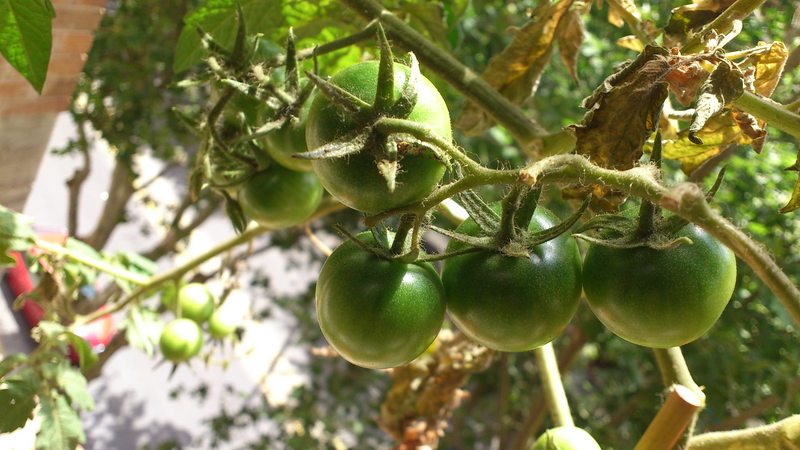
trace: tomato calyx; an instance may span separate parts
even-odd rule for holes
[[[565,233],[578,221],[589,205],[590,198],[586,199],[578,210],[569,217],[556,225],[538,232],[529,231],[528,226],[537,206],[540,192],[538,188],[530,188],[523,186],[514,186],[506,197],[501,201],[500,206],[490,207],[474,191],[465,191],[459,195],[463,205],[480,230],[478,237],[430,225],[429,228],[456,241],[467,244],[467,248],[459,249],[456,254],[461,254],[481,250],[490,250],[514,257],[528,258],[536,247]],[[446,254],[441,257],[456,256]]]
[[[400,91],[399,98],[395,100],[395,85],[396,65],[392,51],[382,27],[379,23],[377,27],[377,39],[380,44],[380,57],[378,68],[375,97],[371,105],[351,92],[311,72],[307,73],[308,78],[315,84],[320,93],[330,101],[331,105],[347,115],[353,117],[353,121],[360,125],[356,130],[324,144],[310,151],[293,156],[304,159],[315,160],[343,158],[361,153],[368,153],[374,158],[375,164],[390,193],[395,192],[398,174],[402,171],[402,158],[407,155],[417,155],[427,152],[435,159],[449,167],[450,162],[446,151],[431,143],[411,136],[403,130],[402,123],[392,126],[382,123],[382,119],[408,119],[417,104],[418,96],[418,85],[422,77],[417,60],[413,53],[408,54],[410,70]]]

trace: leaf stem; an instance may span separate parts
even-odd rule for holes
[[[736,107],[765,121],[770,125],[796,138],[800,139],[800,115],[772,100],[750,92],[745,91],[743,95],[733,102]]]
[[[391,36],[397,44],[413,52],[419,60],[466,97],[482,106],[482,108],[501,124],[524,146],[532,143],[542,136],[542,132],[525,114],[521,108],[504,97],[479,76],[447,52],[434,44],[385,8],[377,0],[343,0],[343,2],[367,20],[380,20],[387,34]]]
[[[34,245],[45,252],[67,258],[83,265],[105,273],[115,278],[130,282],[139,285],[144,285],[149,282],[149,278],[145,276],[129,271],[117,266],[110,264],[105,261],[94,258],[60,245],[40,239],[35,239]]]
[[[701,52],[705,45],[704,40],[708,33],[712,31],[722,34],[729,32],[732,28],[734,20],[742,20],[752,13],[756,9],[763,4],[765,0],[737,0],[699,32],[690,37],[681,49],[681,53],[685,54]]]
[[[545,396],[545,400],[551,415],[552,420],[556,426],[563,426],[570,427],[574,426],[563,384],[560,375],[558,365],[552,343],[548,343],[533,350],[536,358],[542,383],[542,388]]]

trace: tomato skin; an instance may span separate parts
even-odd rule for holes
[[[271,131],[264,139],[266,149],[269,155],[279,164],[289,169],[297,171],[312,171],[312,166],[311,161],[306,159],[301,159],[292,157],[293,154],[306,152],[308,148],[306,144],[306,124],[308,112],[308,106],[301,108],[300,118],[299,122],[286,124],[281,128]],[[311,104],[307,101],[306,105]]]
[[[589,433],[580,428],[563,426],[549,429],[538,438],[533,446],[532,450],[600,450],[600,446]]]
[[[647,347],[662,348],[684,345],[704,335],[720,317],[734,290],[736,278],[736,265],[734,253],[700,228],[689,224],[677,234],[691,238],[693,245],[684,244],[668,250],[656,250],[644,247],[629,249],[615,249],[598,245],[591,245],[584,259],[584,290],[592,311],[611,332],[630,342]]]
[[[323,189],[314,174],[309,172],[299,172],[287,169],[277,164],[271,164],[268,168],[254,175],[241,186],[238,193],[238,200],[246,216],[264,226],[277,229],[293,226],[304,222],[318,207],[322,199]]]
[[[197,323],[189,319],[184,318],[180,318],[172,321],[165,325],[159,340],[159,346],[164,357],[168,360],[177,363],[187,361],[199,353],[202,346],[202,331]]]
[[[225,338],[230,335],[235,331],[239,324],[235,317],[232,317],[231,314],[227,314],[226,311],[217,309],[210,317],[208,323],[209,334],[215,339],[220,340]]]
[[[436,186],[444,174],[445,167],[427,151],[417,154],[407,154],[400,159],[400,170],[396,179],[397,185],[393,193],[388,190],[386,182],[377,169],[374,155],[368,151],[363,151],[358,154],[343,158],[312,160],[312,166],[326,190],[348,207],[368,213],[375,213],[416,202],[427,196]],[[367,124],[353,120],[352,115],[344,114],[323,95],[317,95],[311,105],[306,130],[306,140],[310,151],[362,128]],[[406,120],[424,124],[448,141],[453,139],[448,109],[443,99],[431,82],[421,76],[418,85],[418,97],[416,105]],[[330,81],[371,105],[375,98],[379,63],[375,61],[368,61],[351,66],[336,74]],[[400,98],[402,88],[410,72],[408,67],[395,63],[394,68],[395,99]]]
[[[581,261],[577,244],[567,233],[536,247],[529,258],[511,257],[487,250],[451,257],[445,261],[442,278],[447,297],[449,316],[459,329],[472,339],[492,349],[510,352],[527,351],[545,344],[559,335],[574,315],[579,304],[581,289]],[[559,220],[550,212],[539,206],[531,220],[529,231],[539,231],[556,225]],[[459,233],[478,236],[479,228],[471,218],[456,228]],[[464,248],[465,244],[452,240],[447,248],[448,252]]]
[[[321,330],[328,341],[344,359],[361,367],[377,369],[395,367],[408,363],[424,352],[437,336],[443,322],[445,310],[444,294],[439,276],[429,263],[407,263],[383,260],[365,251],[349,240],[340,245],[323,264],[316,288],[316,311]],[[359,234],[359,239],[374,243],[370,232]]]
[[[201,283],[190,283],[181,287],[178,292],[178,303],[180,306],[180,311],[181,317],[189,319],[201,324],[210,318],[214,310],[215,304],[214,297],[205,285]]]

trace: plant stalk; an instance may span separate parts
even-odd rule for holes
[[[574,424],[570,411],[568,402],[562,381],[560,375],[558,365],[552,343],[548,343],[533,350],[536,358],[542,383],[542,389],[545,396],[545,400],[552,419],[555,425],[561,427],[572,427]]]

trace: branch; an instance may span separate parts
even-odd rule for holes
[[[747,91],[745,91],[743,95],[733,102],[736,107],[765,121],[770,125],[796,138],[800,139],[800,115],[784,107],[780,104],[772,100]]]
[[[117,225],[124,216],[126,206],[129,200],[135,191],[133,185],[133,179],[129,168],[126,163],[117,158],[111,177],[111,183],[108,192],[108,199],[107,199],[99,220],[93,232],[81,240],[99,251],[104,247]]]
[[[730,6],[700,31],[689,38],[682,48],[681,53],[685,54],[698,52],[702,51],[705,45],[704,39],[713,31],[719,34],[725,34],[732,30],[734,21],[742,20],[752,13],[756,9],[763,4],[765,0],[738,0]]]
[[[695,391],[682,385],[676,384],[670,390],[662,406],[633,450],[672,450],[698,410],[702,407],[702,400]]]
[[[556,358],[551,342],[533,350],[536,358],[542,383],[542,387],[547,406],[554,424],[559,427],[573,427],[574,423],[570,413],[569,405],[560,375]]]
[[[419,61],[428,67],[466,97],[478,104],[499,123],[503,125],[524,147],[540,138],[543,133],[525,114],[522,109],[503,96],[478,75],[444,50],[438,47],[386,9],[377,0],[343,0],[344,3],[367,20],[379,20],[389,36],[401,46],[413,52]]]
[[[665,349],[657,348],[652,349],[655,355],[665,388],[670,389],[677,385],[682,386],[691,390],[697,398],[697,406],[689,419],[682,434],[678,440],[677,448],[682,449],[687,448],[686,444],[692,436],[698,416],[699,412],[705,405],[705,395],[700,387],[696,384],[691,375],[682,353],[680,347],[673,347]]]
[[[780,268],[765,249],[746,235],[729,221],[710,208],[700,187],[694,184],[686,183],[670,188],[665,187],[656,181],[652,168],[643,166],[623,171],[617,171],[596,166],[581,155],[556,155],[539,161],[520,171],[520,179],[530,185],[546,182],[561,182],[600,183],[629,193],[658,204],[662,207],[700,226],[727,246],[743,261],[750,266],[760,279],[764,282],[782,303],[796,322],[800,324],[800,291]]]
[[[82,121],[77,124],[78,136],[78,148],[83,158],[83,163],[81,167],[75,171],[73,175],[66,183],[69,192],[68,209],[68,236],[76,236],[78,227],[78,217],[81,189],[91,170],[91,160],[88,149],[88,141],[85,131],[83,122]]]
[[[800,415],[794,415],[773,424],[733,431],[708,433],[696,436],[690,442],[689,450],[762,450],[785,449],[795,449],[800,441]]]

